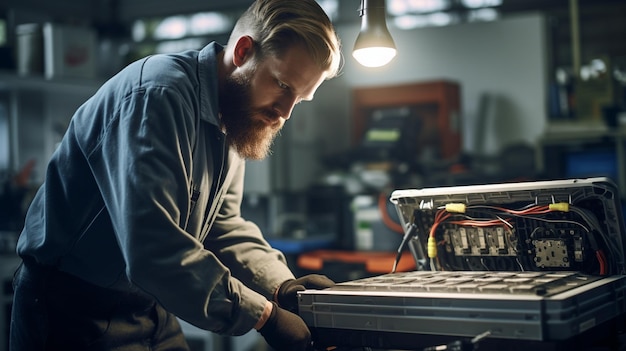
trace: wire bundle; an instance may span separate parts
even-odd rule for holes
[[[596,273],[603,275],[612,273],[617,269],[610,264],[615,260],[608,260],[606,254],[622,259],[620,250],[614,246],[595,214],[587,209],[563,202],[551,203],[553,204],[541,205],[532,204],[516,209],[512,209],[500,206],[484,205],[467,205],[460,203],[450,203],[436,208],[432,222],[429,229],[426,246],[431,270],[441,270],[445,268],[439,263],[440,256],[436,247],[446,244],[444,238],[437,242],[438,229],[444,224],[460,227],[491,227],[502,226],[507,233],[512,236],[518,219],[555,225],[563,224],[580,228],[583,232],[585,238],[594,254],[597,265]],[[414,222],[421,222],[419,217],[426,214],[416,210],[414,221],[407,229],[398,251],[400,253],[410,238],[419,235],[419,230],[424,226],[417,226]],[[528,235],[528,239],[534,238],[539,228],[538,226]],[[525,270],[524,266],[517,260],[518,270]]]

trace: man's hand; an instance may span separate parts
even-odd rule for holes
[[[272,302],[273,305],[271,313],[264,325],[258,331],[264,338],[269,345],[277,351],[303,351],[310,350],[311,342],[311,334],[307,326],[301,318],[295,314],[279,307],[276,303]]]
[[[279,306],[293,313],[297,313],[298,309],[297,292],[307,289],[323,289],[335,285],[335,282],[323,275],[315,274],[311,274],[295,279],[285,281],[279,288],[276,295],[276,299]]]

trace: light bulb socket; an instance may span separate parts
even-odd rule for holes
[[[362,0],[359,12],[361,19],[361,28],[358,36],[355,42],[354,49],[355,50],[371,47],[383,47],[395,49],[395,44],[393,39],[387,28],[386,21],[385,0]]]

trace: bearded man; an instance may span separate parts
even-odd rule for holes
[[[312,99],[317,88],[339,71],[340,43],[328,17],[314,0],[258,0],[239,18],[225,47],[213,42],[200,50],[148,56],[127,66],[108,81],[74,113],[65,136],[49,162],[45,180],[29,208],[16,250],[24,261],[16,273],[9,350],[189,350],[176,317],[204,329],[224,335],[241,335],[255,328],[275,350],[303,351],[310,348],[310,331],[297,314],[296,292],[308,288],[325,288],[334,283],[323,275],[309,275],[295,279],[282,253],[270,247],[257,226],[241,217],[245,160],[266,158],[274,138],[299,102]]]

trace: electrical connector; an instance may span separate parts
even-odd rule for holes
[[[563,202],[559,202],[561,203],[557,203],[549,204],[548,208],[553,211],[568,212],[569,212],[569,203]]]
[[[463,203],[450,203],[445,205],[445,209],[447,212],[458,213],[465,213],[466,211],[466,205]]]
[[[430,258],[436,258],[437,256],[437,248],[435,238],[431,236],[431,237],[428,238],[427,246],[428,256]]]

